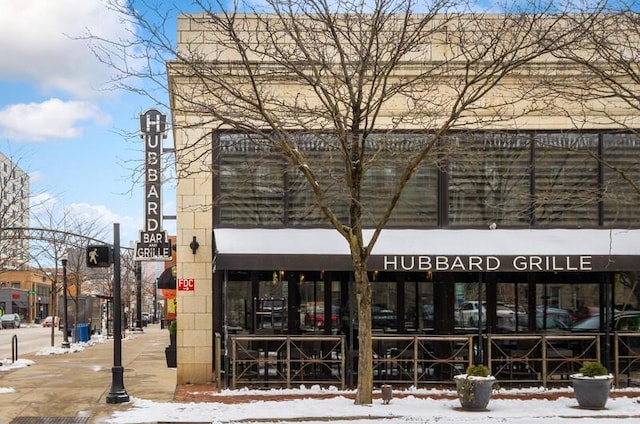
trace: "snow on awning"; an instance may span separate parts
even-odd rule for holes
[[[640,230],[570,229],[465,229],[458,230],[384,229],[374,248],[369,263],[371,269],[398,271],[590,271],[636,270],[640,268]],[[337,231],[330,229],[214,229],[217,269],[257,270],[281,269],[298,270],[350,270],[351,264],[347,242]],[[365,232],[365,240],[370,240],[371,230]]]

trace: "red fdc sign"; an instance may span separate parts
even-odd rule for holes
[[[194,291],[195,287],[195,279],[178,279],[178,290],[181,291]]]

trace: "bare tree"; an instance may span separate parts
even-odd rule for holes
[[[70,287],[75,286],[75,295],[71,297],[77,306],[78,298],[82,291],[82,285],[88,274],[86,267],[84,253],[88,244],[92,241],[101,239],[105,234],[105,227],[97,220],[74,215],[72,208],[59,208],[52,198],[35,209],[32,215],[34,228],[38,230],[30,229],[34,236],[32,244],[32,253],[33,261],[42,271],[53,265],[55,271],[54,286],[51,291],[52,295],[51,303],[52,307],[52,315],[56,316],[58,295],[70,296]],[[66,261],[68,281],[67,292],[62,294],[63,286],[59,278],[59,267],[64,257]],[[54,343],[53,329],[51,343]],[[65,332],[69,324],[65,322]]]
[[[368,259],[382,231],[402,204],[402,193],[424,162],[439,163],[445,155],[464,151],[464,145],[446,144],[450,150],[435,149],[451,131],[511,127],[521,118],[546,106],[534,101],[539,92],[532,88],[523,91],[518,79],[535,71],[527,67],[558,49],[572,45],[599,12],[599,3],[589,13],[567,20],[569,8],[532,0],[518,9],[517,5],[488,16],[475,10],[472,3],[441,0],[421,4],[412,0],[382,0],[374,3],[346,1],[336,4],[315,0],[292,2],[267,0],[257,9],[248,4],[196,1],[202,12],[184,19],[195,30],[180,39],[177,49],[157,21],[135,10],[119,10],[143,29],[134,45],[92,36],[97,56],[121,72],[119,87],[140,92],[130,77],[166,84],[158,63],[168,59],[168,83],[176,133],[194,127],[203,128],[201,138],[186,138],[175,149],[178,175],[211,171],[211,130],[233,129],[252,152],[262,152],[259,162],[283,157],[314,198],[319,216],[343,236],[350,249],[354,276],[359,338],[357,404],[372,403],[371,289],[367,272]],[[403,165],[381,195],[372,195],[371,171],[394,155],[401,156]],[[330,165],[315,157],[308,145],[319,145],[334,156]],[[146,72],[130,66],[144,59]],[[373,230],[370,238],[364,235],[365,226]],[[143,92],[157,100],[153,91]],[[126,56],[137,49],[139,56]]]
[[[549,81],[551,90],[555,91],[564,105],[575,104],[581,105],[581,113],[572,113],[572,119],[577,129],[589,128],[610,127],[619,129],[620,134],[611,135],[605,140],[606,148],[604,155],[596,146],[586,149],[581,149],[579,153],[604,167],[606,185],[593,198],[598,201],[604,201],[608,205],[605,209],[617,217],[626,226],[625,210],[637,210],[640,206],[640,161],[636,153],[640,124],[637,120],[629,117],[640,110],[640,69],[638,60],[640,56],[640,16],[638,12],[638,1],[610,2],[602,15],[584,31],[585,36],[572,48],[557,49],[553,54],[558,58],[579,65],[571,77],[561,80]],[[636,298],[640,298],[639,277],[637,273],[626,273],[618,276],[622,283],[632,291]],[[571,153],[576,153],[577,149],[570,149]]]

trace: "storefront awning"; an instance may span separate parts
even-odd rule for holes
[[[13,300],[13,302],[12,302],[15,308],[26,309],[28,308],[28,304],[27,301],[19,300]]]
[[[164,270],[161,274],[158,279],[157,288],[160,289],[167,289],[176,290],[176,282],[175,265]]]
[[[532,272],[640,270],[640,230],[569,229],[521,230],[491,229],[439,230],[388,229],[383,231],[374,248],[369,263],[369,269],[396,271],[436,271],[449,272],[488,271],[510,271]],[[349,270],[351,263],[347,242],[337,231],[329,229],[215,229],[215,269],[240,270]],[[370,239],[372,231],[365,231],[365,240]]]

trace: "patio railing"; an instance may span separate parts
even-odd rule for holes
[[[319,335],[299,336],[275,335],[231,335],[228,342],[228,361],[217,361],[221,364],[227,364],[227,384],[231,387],[293,387],[318,384],[323,386],[354,387],[357,381],[358,351],[348,349],[344,336]],[[584,361],[601,361],[603,334],[507,334],[482,336],[483,360],[503,387],[569,385],[571,374],[576,373]],[[464,373],[468,365],[472,364],[478,353],[477,335],[373,335],[372,339],[373,349],[373,373],[374,385],[390,384],[409,387],[453,386],[455,375]],[[625,333],[612,336],[612,371],[617,385],[638,384],[640,376],[640,333]]]

